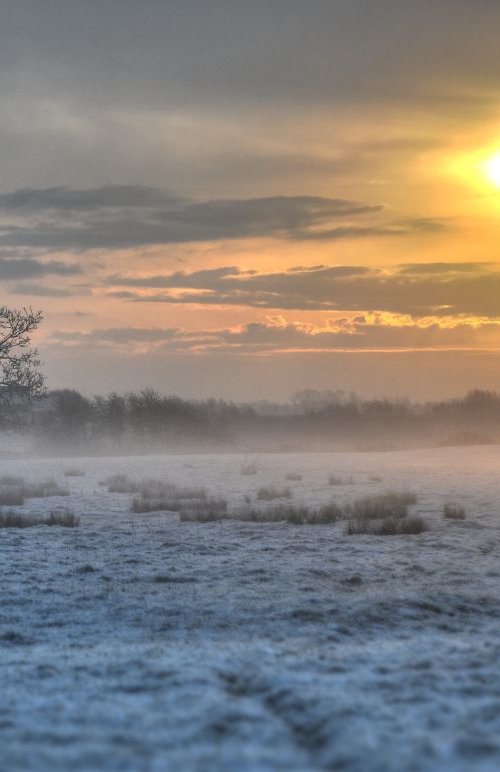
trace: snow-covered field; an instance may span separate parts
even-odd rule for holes
[[[2,461],[1,474],[17,474],[34,481],[52,477],[72,491],[68,499],[29,499],[20,511],[43,512],[63,502],[81,516],[80,528],[0,529],[0,770],[99,771],[103,770],[233,772],[253,770],[346,770],[388,772],[406,770],[499,770],[500,759],[500,446],[387,453],[260,455],[256,475],[241,475],[242,456],[223,455]],[[290,486],[294,503],[348,502],[359,496],[394,489],[411,489],[420,497],[412,511],[425,515],[431,530],[418,536],[345,536],[345,523],[326,526],[225,522],[204,524],[179,522],[172,513],[130,514],[130,495],[111,493],[98,483],[112,473],[168,479],[179,484],[201,485],[238,507],[262,485]],[[464,522],[442,519],[442,506],[452,499],[464,504],[468,515]],[[352,484],[329,486],[331,474],[352,478]],[[86,475],[65,478],[64,470],[77,465]],[[286,481],[286,474],[302,472],[302,480]]]

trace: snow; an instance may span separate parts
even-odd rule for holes
[[[355,770],[361,772],[496,770],[500,767],[500,446],[381,453],[260,455],[257,475],[242,475],[243,455],[173,455],[156,457],[2,460],[1,474],[14,474],[35,481],[53,477],[72,492],[68,498],[29,499],[21,511],[43,512],[63,503],[81,517],[80,528],[0,529],[1,582],[0,603],[0,769],[5,770],[173,770],[209,772],[279,770]],[[238,523],[184,523],[171,513],[131,514],[129,495],[110,493],[99,482],[114,473],[167,479],[182,485],[201,485],[238,507],[262,485],[290,486],[296,504],[346,503],[359,496],[394,489],[411,489],[420,497],[412,512],[425,516],[431,530],[418,536],[345,536],[343,523],[327,526]],[[443,520],[442,504],[453,499],[464,505],[469,516],[464,522]],[[331,474],[353,480],[352,484],[329,486]],[[65,478],[64,471],[76,466],[86,475]],[[302,481],[285,480],[289,472],[302,472]]]

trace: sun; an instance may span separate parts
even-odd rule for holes
[[[484,169],[488,178],[496,187],[500,188],[500,153],[497,154],[491,157],[486,161],[484,165]]]

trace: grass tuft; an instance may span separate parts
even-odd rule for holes
[[[12,509],[0,512],[0,528],[24,528],[42,525],[50,526],[75,527],[79,526],[79,520],[69,508],[62,507],[53,510],[47,515],[25,514]]]
[[[443,510],[443,514],[444,518],[456,520],[466,520],[466,512],[464,508],[460,505],[453,502],[449,502],[444,505]]]
[[[396,519],[405,518],[408,513],[408,506],[415,504],[417,502],[417,498],[415,494],[411,492],[387,492],[387,493],[374,496],[370,496],[358,499],[351,505],[346,508],[346,514],[349,519],[361,520],[392,519]]]
[[[429,529],[426,522],[422,517],[413,516],[404,519],[397,517],[371,520],[367,519],[359,519],[349,520],[347,525],[346,532],[347,535],[359,535],[363,534],[375,536],[404,535],[417,535]]]
[[[274,486],[264,486],[259,488],[256,495],[257,500],[264,501],[270,501],[282,498],[292,498],[292,493],[289,487],[286,487],[282,489],[275,488]]]

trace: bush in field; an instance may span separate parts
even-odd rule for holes
[[[64,475],[69,478],[69,477],[73,478],[86,476],[85,475],[85,471],[82,470],[76,467],[72,467],[65,470]]]
[[[13,509],[0,511],[0,528],[24,528],[42,525],[68,527],[72,528],[79,526],[79,520],[70,509],[61,507],[51,511],[49,515],[33,515],[21,513]]]
[[[357,499],[354,503],[346,508],[346,516],[351,519],[362,520],[387,519],[403,518],[408,515],[408,506],[417,503],[417,498],[415,494],[410,492],[389,492],[384,494]]]
[[[302,473],[290,472],[286,474],[286,480],[289,481],[301,481],[303,477]]]
[[[448,519],[459,520],[466,520],[466,512],[464,508],[460,505],[456,503],[449,502],[444,505],[443,510],[443,516]]]
[[[406,518],[394,517],[390,517],[382,519],[368,520],[370,519],[349,520],[346,530],[346,535],[356,535],[365,534],[375,536],[404,535],[418,535],[428,529],[427,523],[422,518],[414,516]]]
[[[291,490],[287,487],[282,489],[278,489],[273,486],[265,486],[258,489],[256,496],[257,499],[263,501],[271,501],[276,499],[285,498],[291,498],[292,494]]]

